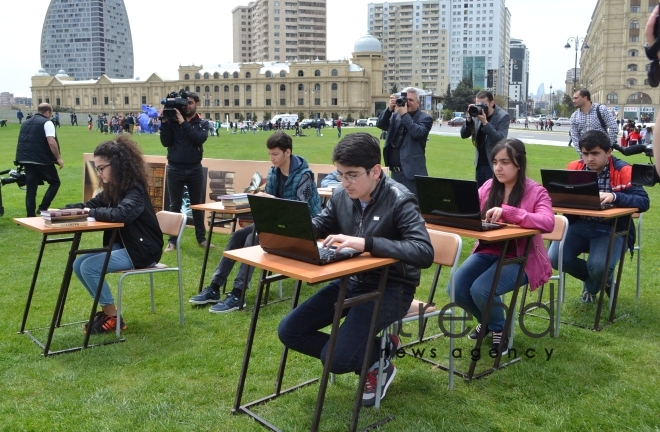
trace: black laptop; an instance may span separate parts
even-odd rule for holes
[[[427,223],[454,227],[477,231],[485,231],[501,228],[506,224],[484,222],[481,217],[481,213],[478,192],[478,186],[476,181],[420,176],[415,176],[419,204],[422,217]]]
[[[601,210],[613,207],[612,204],[601,205],[598,181],[597,172],[593,171],[579,170],[563,170],[541,169],[542,182],[549,194],[552,201],[552,205],[556,207],[562,207],[591,210]]]
[[[260,244],[264,251],[289,258],[318,265],[322,265],[351,258],[362,253],[352,248],[344,248],[336,254],[335,247],[325,248],[315,239],[308,204],[305,202],[266,197],[248,194],[248,198]]]

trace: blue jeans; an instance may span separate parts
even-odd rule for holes
[[[183,169],[175,168],[171,165],[167,165],[166,179],[168,187],[170,202],[170,211],[178,214],[181,210],[185,185],[189,193],[190,205],[203,204],[203,199],[202,195],[205,182],[201,163],[192,169]],[[200,210],[193,210],[192,213],[195,230],[196,239],[198,243],[205,241],[205,235],[204,212]],[[176,243],[176,236],[172,236],[167,240],[171,243]]]
[[[320,360],[325,364],[330,335],[321,330],[334,322],[334,305],[337,301],[341,280],[337,279],[323,288],[288,314],[279,324],[278,335],[283,344],[289,348]],[[367,343],[372,345],[370,365],[380,358],[380,337],[371,342],[367,340],[370,327],[374,302],[366,302],[343,311],[344,321],[339,328],[331,369],[332,373],[340,374],[351,372],[360,373]],[[376,327],[376,333],[406,315],[413,298],[414,288],[400,284],[387,283],[381,303],[381,308]],[[377,286],[362,284],[351,279],[348,283],[346,299],[377,290]]]
[[[481,187],[485,182],[493,177],[493,172],[490,165],[477,165],[475,169],[475,178],[478,184],[478,187]]]
[[[74,260],[73,267],[73,271],[90,295],[94,298],[97,288],[106,254],[105,252],[80,255]],[[129,270],[134,268],[125,248],[118,244],[114,244],[111,254],[106,273],[124,270]],[[104,281],[99,302],[100,307],[114,304],[114,300],[106,279]]]
[[[253,226],[252,225],[239,229],[232,233],[225,248],[226,251],[252,246],[252,236]],[[220,286],[224,286],[233,268],[235,261],[223,256],[215,270],[212,280],[212,282]],[[243,290],[245,279],[249,283],[255,268],[245,264],[241,264],[232,288]],[[255,240],[255,246],[259,242]]]
[[[591,294],[595,294],[599,292],[605,267],[611,225],[600,223],[580,220],[569,224],[563,254],[563,271],[584,282],[586,290]],[[617,237],[614,242],[608,268],[608,281],[611,282],[614,269],[619,259],[624,237]],[[548,252],[552,267],[557,270],[558,264],[558,242],[553,242]],[[589,253],[587,260],[578,257],[583,253]]]
[[[470,313],[480,322],[487,305],[491,287],[494,278],[499,256],[490,254],[474,253],[468,257],[455,274],[455,300],[458,305]],[[514,290],[517,275],[521,264],[509,264],[502,268],[494,299],[494,305],[501,302],[500,295]],[[504,330],[505,319],[503,307],[493,306],[489,315],[488,330],[495,332],[500,332]],[[529,280],[524,272],[520,286],[525,285]]]

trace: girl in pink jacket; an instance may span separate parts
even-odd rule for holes
[[[554,217],[551,201],[546,189],[526,176],[526,154],[524,144],[515,138],[502,141],[495,146],[491,154],[494,176],[479,189],[482,217],[489,222],[503,222],[517,225],[522,228],[537,229],[544,233],[551,232],[554,228]],[[494,243],[482,244],[478,241],[472,253],[455,273],[455,302],[471,314],[480,322],[486,307],[499,256],[504,243]],[[533,238],[521,285],[530,284],[531,289],[535,289],[548,281],[552,273],[552,268],[540,233]],[[491,352],[496,351],[503,340],[503,335],[505,320],[503,308],[494,306],[489,316],[488,333],[492,333],[492,341]],[[520,264],[510,264],[502,268],[494,300],[495,304],[500,303],[500,295],[513,291]],[[509,243],[506,258],[521,256],[524,252],[526,239],[522,239]],[[474,331],[468,336],[476,340],[482,325],[478,325]],[[508,354],[506,345],[502,350],[502,355]]]

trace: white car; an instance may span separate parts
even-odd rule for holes
[[[570,118],[562,117],[561,117],[554,121],[554,122],[556,126],[570,126]]]
[[[375,127],[378,120],[377,116],[372,118],[368,118],[367,121],[367,126]]]

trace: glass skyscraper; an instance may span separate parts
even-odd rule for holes
[[[104,74],[111,78],[134,78],[134,58],[131,32],[128,18],[123,0],[51,0],[43,25],[40,54],[42,67],[51,75],[55,75],[61,69],[76,80],[97,79]]]

